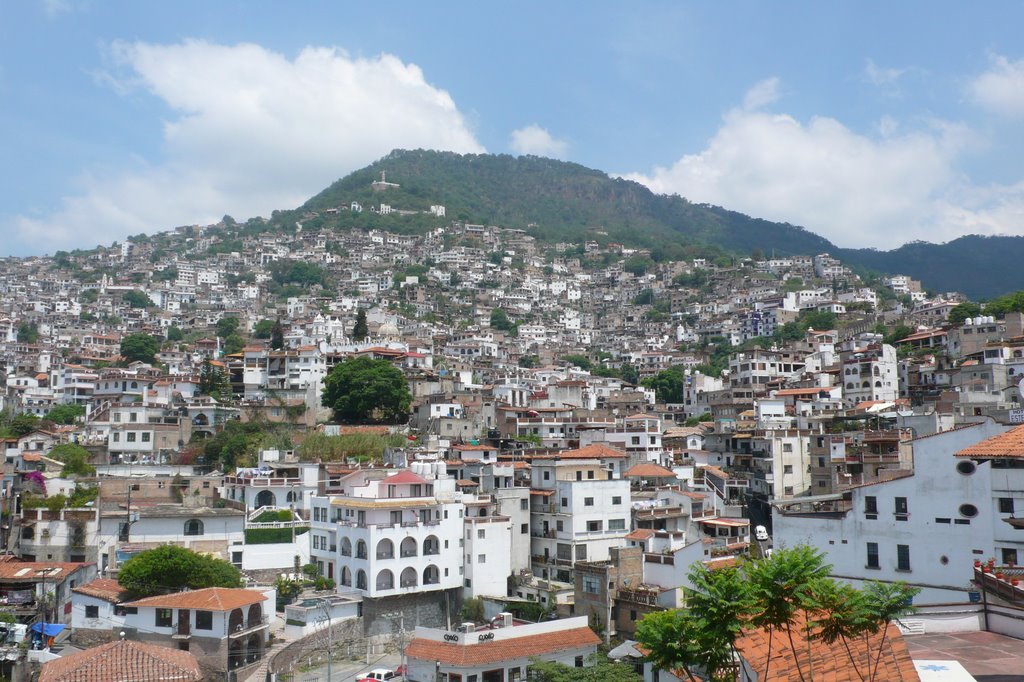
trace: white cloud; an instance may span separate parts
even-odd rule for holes
[[[743,110],[748,111],[756,111],[776,102],[779,97],[779,79],[775,77],[761,81],[748,90],[744,97],[743,106]]]
[[[68,0],[42,0],[41,4],[45,13],[51,18],[63,14],[71,12],[74,8]]]
[[[125,72],[115,79],[124,88],[143,89],[163,100],[175,115],[163,125],[164,159],[154,163],[135,161],[130,167],[113,172],[85,171],[79,181],[80,192],[62,199],[60,209],[42,217],[19,216],[15,222],[17,246],[9,250],[33,252],[108,242],[132,233],[161,230],[177,225],[215,221],[226,212],[241,219],[296,206],[334,180],[398,148],[428,148],[477,153],[484,151],[448,93],[429,84],[419,67],[387,54],[368,59],[356,59],[337,49],[306,47],[293,60],[253,44],[226,46],[197,41],[173,45],[115,44],[111,53]]]
[[[657,167],[651,173],[627,175],[660,193],[677,193],[693,201],[717,204],[764,218],[802,225],[842,246],[896,247],[910,240],[946,241],[966,232],[1010,233],[1016,230],[1024,203],[1024,186],[978,188],[972,185],[955,170],[957,155],[979,142],[964,126],[934,121],[921,130],[901,133],[894,120],[884,119],[882,136],[875,138],[854,132],[833,118],[816,117],[804,123],[791,116],[751,111],[746,107],[754,97],[748,92],[743,108],[730,111],[704,150],[684,156],[669,168]]]
[[[898,80],[907,70],[904,69],[880,67],[870,58],[866,60],[864,75],[866,81],[873,85],[881,87],[890,87],[895,85]]]
[[[511,133],[510,147],[516,153],[522,155],[534,155],[561,159],[565,158],[568,148],[568,142],[555,138],[545,129],[534,124],[516,130]]]
[[[989,70],[981,74],[970,83],[969,90],[976,103],[985,108],[1001,115],[1015,118],[1024,116],[1024,60],[1010,61],[1003,56],[995,55],[991,58],[991,66]]]

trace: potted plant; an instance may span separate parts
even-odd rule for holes
[[[1005,575],[1002,571],[998,571],[995,575],[995,577],[999,580],[1005,580]]]
[[[982,563],[980,559],[974,559],[974,564],[975,568],[980,568],[982,565]]]

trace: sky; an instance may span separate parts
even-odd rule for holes
[[[0,0],[0,255],[37,255],[94,246],[188,224],[209,224],[228,214],[239,220],[297,206],[335,180],[401,147],[550,156],[641,182],[656,191],[805,227],[840,246],[888,249],[916,239],[943,243],[964,234],[1024,234],[1024,44],[1019,38],[1024,4],[1007,2],[613,2],[604,0],[508,3],[393,1],[388,3],[94,0]]]

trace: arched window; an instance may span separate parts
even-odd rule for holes
[[[400,547],[401,557],[408,557],[415,556],[418,554],[417,549],[417,541],[411,537],[406,537],[402,542]]]
[[[352,547],[350,539],[347,537],[343,537],[341,540],[340,554],[343,556],[352,556]]]
[[[428,565],[424,571],[423,576],[423,585],[431,585],[438,584],[440,575],[437,567],[433,565]]]
[[[351,573],[349,568],[347,566],[343,566],[341,571],[340,580],[340,584],[344,586],[351,587],[352,583]]]
[[[367,581],[366,576],[366,572],[361,569],[357,571],[356,578],[356,588],[363,590],[367,589]]]
[[[848,382],[846,386],[847,389],[855,389],[855,384],[852,382]]]
[[[411,567],[408,567],[402,571],[401,578],[401,587],[405,588],[410,587],[414,587],[418,585],[417,577],[417,573],[415,569]]]
[[[366,543],[362,540],[358,540],[356,547],[356,558],[361,559],[366,559],[368,555],[367,554],[367,550]]]
[[[394,589],[394,577],[392,571],[385,569],[378,573],[376,580],[376,589],[381,590]]]
[[[300,494],[297,491],[291,490],[287,493],[286,500],[289,503],[297,502],[300,498]]]
[[[435,535],[430,535],[424,540],[423,547],[423,555],[435,555],[439,554],[440,548],[440,544],[438,539]]]
[[[870,388],[870,382],[868,381],[864,381],[862,384],[862,388]]]
[[[185,522],[184,529],[184,536],[200,536],[204,534],[204,529],[203,522],[198,519],[190,519]]]
[[[875,387],[880,388],[882,387],[882,382],[880,381],[876,381],[875,383]]]
[[[394,543],[389,539],[384,538],[378,544],[376,550],[376,559],[389,559],[394,558]]]

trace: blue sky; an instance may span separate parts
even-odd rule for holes
[[[808,227],[841,245],[891,248],[911,240],[947,241],[965,233],[1024,234],[1024,54],[1019,38],[1024,9],[1019,3],[945,3],[679,2],[347,3],[38,1],[0,1],[0,255],[27,255],[112,242],[133,234],[216,220],[226,212],[240,220],[295,206],[336,179],[400,146],[553,156],[647,183],[652,189]]]

